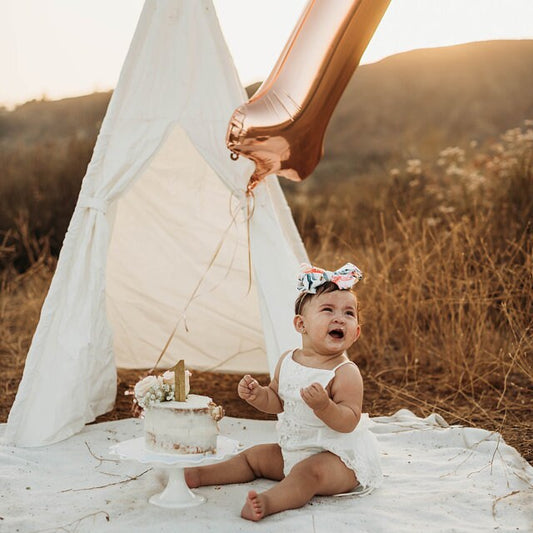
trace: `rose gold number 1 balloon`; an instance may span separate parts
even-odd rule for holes
[[[366,47],[391,0],[310,0],[301,16],[272,72],[249,101],[235,110],[229,124],[226,143],[234,158],[241,154],[254,161],[256,166],[247,188],[252,189],[268,174],[277,174],[295,181],[301,181],[308,177],[322,157],[324,134],[331,116]]]

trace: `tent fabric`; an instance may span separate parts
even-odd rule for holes
[[[191,533],[213,531],[220,533],[289,531],[344,532],[476,532],[498,531],[502,533],[533,530],[533,468],[496,433],[476,428],[449,425],[437,414],[421,419],[405,409],[391,416],[370,418],[370,429],[377,436],[385,480],[380,488],[365,496],[316,497],[306,506],[267,517],[264,521],[253,525],[239,517],[248,490],[264,491],[275,483],[264,479],[242,484],[198,488],[194,490],[208,499],[206,503],[189,509],[163,509],[148,503],[148,499],[166,486],[166,471],[134,461],[121,461],[109,452],[113,444],[142,435],[142,420],[132,419],[89,425],[80,433],[58,444],[32,449],[0,447],[0,469],[3,481],[2,502],[2,526],[8,531],[56,531],[143,532],[147,531]],[[225,418],[220,421],[221,433],[247,446],[276,440],[275,422],[232,418]]]
[[[116,366],[152,368],[176,325],[177,329],[159,368],[167,368],[182,358],[190,368],[236,371],[272,371],[280,353],[299,342],[290,322],[290,309],[296,295],[294,279],[300,262],[308,260],[276,177],[271,176],[256,188],[253,216],[247,217],[251,202],[244,193],[253,168],[249,161],[232,161],[225,145],[225,134],[230,115],[246,98],[218,24],[212,1],[147,0],[101,129],[28,355],[23,377],[7,423],[5,438],[18,446],[39,446],[64,440],[113,407],[116,391]],[[250,274],[248,264],[250,252],[253,266]]]

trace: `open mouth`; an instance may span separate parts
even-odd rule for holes
[[[336,339],[342,339],[344,336],[344,332],[340,329],[336,329],[329,331],[329,335]]]

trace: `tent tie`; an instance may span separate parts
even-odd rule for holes
[[[109,203],[106,199],[99,198],[86,196],[84,195],[80,195],[78,205],[81,208],[93,209],[105,215],[107,211]]]

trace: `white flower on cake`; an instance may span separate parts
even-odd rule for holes
[[[162,376],[148,376],[141,380],[135,385],[134,390],[135,398],[140,407],[144,409],[156,403],[174,400],[175,386],[175,375],[174,371],[167,370]],[[188,395],[190,391],[190,383],[189,379],[191,374],[188,370],[185,370],[185,394]]]
[[[151,388],[158,385],[158,379],[154,376],[148,376],[137,383],[134,388],[134,392],[137,399],[145,396],[149,392]]]

